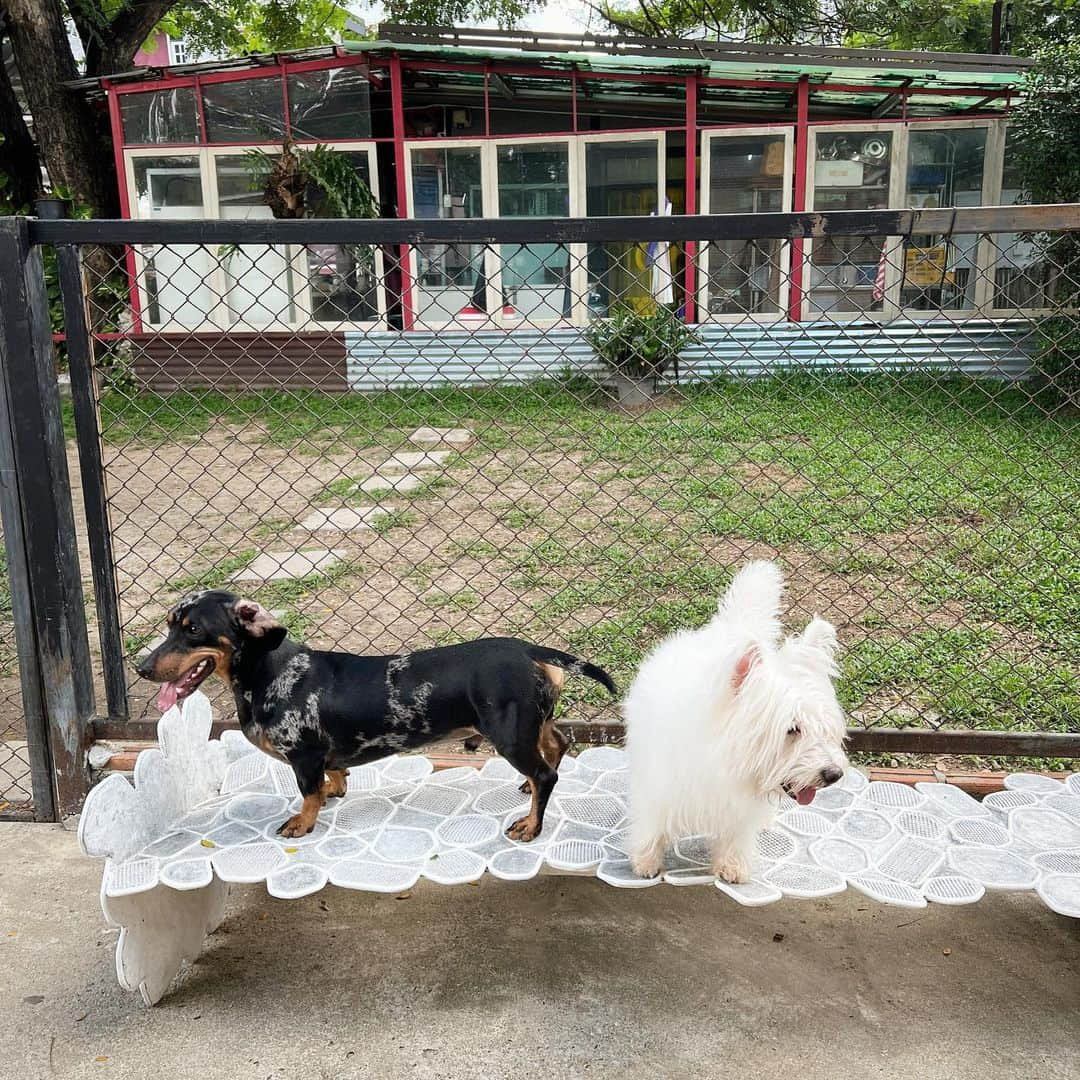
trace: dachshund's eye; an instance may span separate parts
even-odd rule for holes
[[[192,636],[197,636],[200,632],[199,628],[196,624],[192,623],[187,626],[187,633]]]

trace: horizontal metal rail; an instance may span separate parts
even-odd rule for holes
[[[1061,733],[893,728],[850,728],[847,734],[847,749],[852,752],[895,754],[934,754],[1008,757],[1080,758],[1080,733]],[[620,743],[625,739],[625,725],[620,721],[592,722],[565,720],[558,723],[576,742],[590,745]],[[101,719],[93,724],[94,737],[98,740],[122,742],[154,741],[157,737],[157,724],[147,721],[122,721]],[[213,737],[219,737],[222,731],[239,729],[236,722],[214,722],[212,730]]]
[[[236,221],[92,220],[29,220],[29,233],[32,244],[302,244],[547,243],[673,242],[735,239],[822,238],[833,236],[914,236],[936,234],[1062,232],[1080,229],[1080,204],[1063,204],[918,210],[835,211],[822,213],[782,213],[575,218],[421,219],[323,219]]]

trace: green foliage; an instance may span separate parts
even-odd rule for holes
[[[179,3],[155,29],[186,41],[195,54],[232,55],[272,52],[323,45],[359,36],[345,28],[349,13],[347,8],[330,0],[214,0],[208,3],[197,0]]]
[[[1024,97],[1013,109],[1009,124],[1017,137],[1013,154],[1028,197],[1035,203],[1080,202],[1080,110],[1076,106],[1080,88],[1080,36],[1070,41],[1048,45],[1036,55],[1036,64],[1025,80]]]
[[[631,378],[657,378],[674,362],[685,347],[700,340],[698,333],[682,321],[676,312],[665,306],[656,306],[651,313],[643,314],[627,306],[616,306],[607,318],[597,320],[590,325],[585,335],[599,360],[612,371]]]
[[[303,170],[314,189],[315,199],[313,203],[309,200],[310,216],[336,218],[378,218],[379,209],[369,186],[361,179],[354,164],[347,155],[320,144],[310,148],[301,148],[296,151]]]
[[[661,0],[655,4],[637,0],[602,0],[589,6],[615,31],[653,36],[703,36],[716,39],[738,38],[776,43],[817,42],[910,50],[989,52],[991,47],[993,0],[840,0],[824,6],[813,0]],[[1048,42],[1061,42],[1080,31],[1080,0],[1013,0],[1007,5],[1002,51],[1026,56]]]
[[[1013,159],[1020,176],[1025,198],[1033,203],[1080,203],[1080,109],[1074,107],[1080,93],[1080,35],[1068,41],[1051,43],[1036,54],[1036,65],[1025,81],[1025,95],[1013,112],[1010,126],[1016,137]],[[1038,367],[1047,380],[1050,395],[1060,400],[1080,401],[1080,319],[1074,314],[1064,314],[1038,323]],[[1059,270],[1057,302],[1063,310],[1080,308],[1080,243],[1072,233],[1036,237],[1043,259]]]
[[[89,298],[95,333],[120,330],[120,318],[128,301],[127,281],[122,269],[117,270],[96,283]],[[42,245],[40,249],[52,333],[63,333],[65,328],[63,305],[55,247],[51,245]],[[115,346],[99,345],[96,361],[106,385],[118,389],[132,389],[133,385],[127,365],[115,351]],[[77,219],[88,219],[94,216],[92,207],[78,200],[70,189],[58,184],[51,193],[52,197],[67,201],[69,217]],[[25,215],[32,213],[32,207],[7,204],[0,197],[0,216]],[[61,368],[66,364],[66,347],[63,343],[56,345],[56,355]],[[4,190],[6,178],[0,173],[0,196]]]
[[[358,174],[348,155],[321,144],[306,149],[287,142],[280,158],[276,160],[261,149],[246,151],[244,158],[250,189],[264,191],[266,203],[277,216],[282,216],[279,194],[285,187],[297,194],[295,216],[307,218],[379,218],[379,209],[369,186]],[[363,245],[345,245],[359,264],[370,265],[373,255],[371,248]],[[221,246],[218,255],[227,261],[239,252],[239,244]]]
[[[640,3],[636,0],[600,0],[599,4],[589,5],[611,28],[623,33],[657,37],[693,37],[728,38],[735,36],[754,41],[784,42],[802,40],[807,32],[821,20],[816,0],[661,0],[657,3]]]
[[[544,7],[545,0],[388,0],[384,6],[386,18],[389,22],[431,26],[472,25],[494,22],[501,28],[513,28],[527,15]]]
[[[836,9],[845,26],[844,38],[847,45],[872,47],[877,46],[907,50],[924,49],[934,51],[986,52],[990,49],[993,0],[863,0],[863,2],[842,4]]]
[[[308,148],[287,144],[280,160],[276,160],[260,148],[245,153],[245,165],[252,191],[266,188],[270,205],[270,187],[278,188],[283,178],[281,174],[282,162],[289,162],[289,175],[284,178],[294,190],[302,193],[302,218],[358,218],[371,219],[379,217],[379,209],[369,186],[359,175],[348,155],[321,144]]]

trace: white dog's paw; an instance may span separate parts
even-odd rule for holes
[[[738,884],[748,882],[751,876],[751,869],[749,861],[743,855],[729,851],[714,856],[712,870],[717,877],[731,884]]]
[[[650,851],[645,853],[631,853],[630,858],[631,867],[641,878],[652,878],[657,876],[663,871],[664,867],[662,855],[658,855]]]

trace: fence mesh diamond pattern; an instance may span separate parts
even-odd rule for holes
[[[733,571],[747,558],[778,558],[788,570],[787,620],[795,625],[817,613],[835,622],[844,646],[842,692],[852,725],[1061,732],[1074,730],[1080,697],[1080,418],[1075,405],[1077,238],[1023,234],[718,238],[696,244],[579,242],[563,233],[548,243],[449,242],[396,245],[197,244],[83,248],[124,648],[130,664],[159,638],[169,606],[194,587],[221,587],[257,598],[309,644],[358,651],[395,651],[491,634],[524,635],[601,662],[625,685],[644,652],[666,632],[706,620]],[[616,719],[616,707],[587,685],[572,684],[563,707],[577,719]],[[151,719],[154,688],[128,669],[130,719]],[[8,737],[18,738],[17,676],[5,651]],[[639,379],[622,381],[629,405],[615,398],[613,366]]]

